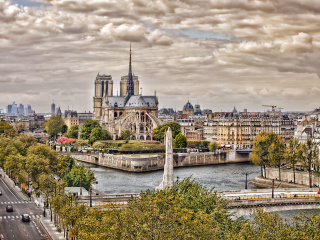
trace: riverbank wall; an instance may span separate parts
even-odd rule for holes
[[[102,154],[103,153],[95,154],[74,154],[70,153],[71,157],[72,157],[78,161],[84,162],[115,169],[132,172],[144,172],[160,170],[164,168],[165,158],[165,154],[151,155],[124,155]],[[249,162],[249,154],[239,154],[232,150],[228,151],[221,151],[205,153],[184,153],[174,154],[173,158],[174,160],[174,167],[201,166],[207,165],[222,164],[230,163]]]
[[[294,184],[294,179],[293,170],[291,169],[281,168],[279,177],[279,169],[277,168],[268,168],[270,167],[266,168],[266,178],[259,176],[252,180],[251,183],[252,184],[256,186],[261,187],[271,188],[273,185],[273,179],[275,182],[275,188],[283,188],[285,187],[292,188],[296,187],[301,188],[309,187],[309,172],[307,171],[300,171],[296,170],[295,173],[295,182]],[[320,182],[320,178],[312,174],[312,180],[311,185],[314,186],[319,186]]]

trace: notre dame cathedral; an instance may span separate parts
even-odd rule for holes
[[[148,140],[152,140],[152,135],[153,129],[160,125],[158,117],[158,101],[156,93],[152,96],[142,96],[139,92],[139,83],[138,76],[136,76],[132,73],[131,52],[131,45],[130,48],[129,71],[127,76],[122,76],[120,83],[120,96],[113,96],[113,83],[112,76],[103,74],[103,75],[98,74],[95,81],[95,91],[93,99],[93,120],[99,120],[101,126],[105,129],[109,131],[113,139],[117,139],[123,130],[130,130],[133,135],[132,139]]]

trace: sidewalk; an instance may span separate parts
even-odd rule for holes
[[[58,229],[54,226],[54,222],[52,221],[51,223],[51,217],[48,209],[46,212],[46,217],[41,216],[43,217],[40,218],[40,222],[51,238],[53,240],[65,239],[63,231],[59,232],[58,233]],[[14,186],[13,190],[24,200],[28,201],[29,200],[27,196],[23,194],[21,189],[17,186],[15,186],[13,181],[6,174],[1,168],[0,171],[1,175],[2,173],[2,178],[8,185],[9,186]],[[40,196],[39,198],[35,197],[36,198],[32,198],[33,202],[38,206],[43,206],[44,202],[42,198]]]

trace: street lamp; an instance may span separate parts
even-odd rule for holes
[[[91,185],[89,189],[90,195],[90,207],[92,207],[92,189]]]
[[[245,176],[246,176],[245,183],[245,189],[247,189],[247,179],[248,173],[246,171]]]
[[[80,196],[82,196],[82,188],[81,184],[82,178],[80,176]]]
[[[272,198],[274,198],[274,179],[272,179]]]

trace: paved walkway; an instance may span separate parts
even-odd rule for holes
[[[43,217],[40,218],[40,222],[44,228],[50,236],[52,240],[66,239],[66,238],[63,231],[59,232],[57,228],[55,226],[53,221],[51,222],[50,210],[46,210],[46,217],[41,216]],[[2,178],[9,186],[12,186],[17,195],[18,195],[24,200],[28,201],[30,199],[25,195],[23,194],[21,189],[17,186],[16,187],[12,179],[11,180],[1,168],[0,171]],[[40,197],[38,198],[34,198],[32,199],[34,203],[38,206],[44,206],[44,202],[42,198]]]

